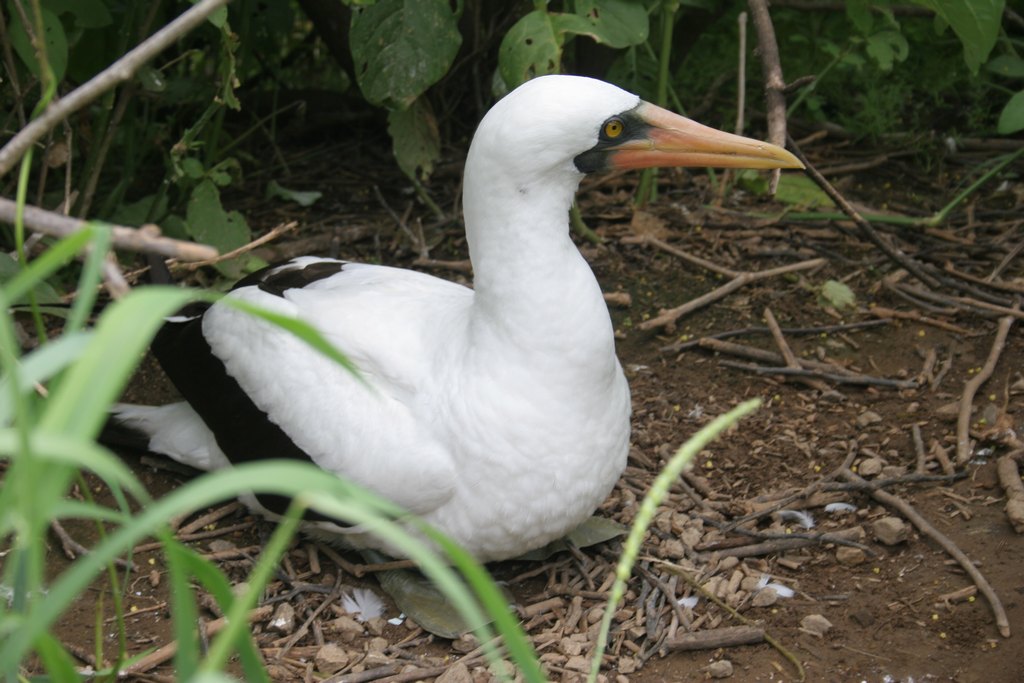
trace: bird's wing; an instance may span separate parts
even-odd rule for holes
[[[468,289],[418,273],[397,269],[306,258],[293,262],[297,267],[257,281],[244,281],[229,295],[286,315],[301,318],[315,327],[358,367],[362,381],[285,330],[223,304],[212,305],[201,321],[202,338],[226,375],[256,408],[256,416],[225,399],[210,401],[206,409],[196,408],[218,437],[218,442],[232,460],[265,450],[256,457],[306,456],[322,468],[346,477],[417,513],[429,512],[448,500],[454,488],[455,469],[449,448],[435,428],[437,407],[423,387],[444,384],[445,359],[451,351],[440,343],[445,332],[462,323],[472,295]],[[232,454],[228,436],[232,433],[247,452]],[[265,424],[252,426],[262,413]]]

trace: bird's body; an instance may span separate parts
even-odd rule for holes
[[[483,561],[514,557],[564,535],[588,517],[607,496],[624,467],[628,449],[630,405],[628,385],[615,354],[613,328],[598,283],[569,236],[567,212],[583,172],[614,165],[614,154],[643,154],[647,131],[633,112],[670,115],[607,83],[574,77],[545,77],[529,82],[498,103],[479,126],[467,159],[464,194],[466,232],[475,274],[473,290],[419,272],[305,256],[247,277],[229,295],[311,323],[355,364],[365,383],[288,333],[221,303],[171,320],[154,343],[155,352],[188,403],[161,407],[120,406],[119,419],[150,435],[149,448],[206,470],[260,457],[307,457],[322,468],[349,478],[427,519]],[[793,164],[765,145],[763,167]],[[608,129],[613,118],[626,128]],[[629,167],[646,165],[630,156]]]

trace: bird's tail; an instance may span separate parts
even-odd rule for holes
[[[220,469],[230,464],[218,446],[214,435],[194,410],[185,401],[161,406],[148,406],[116,403],[110,410],[110,416],[101,436],[102,442],[145,450],[165,455],[183,464],[202,470]]]

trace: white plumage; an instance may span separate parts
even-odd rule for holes
[[[464,192],[466,234],[475,274],[473,290],[425,274],[394,268],[304,257],[249,278],[230,295],[310,322],[353,361],[372,390],[289,334],[227,306],[213,304],[200,319],[175,324],[199,324],[208,348],[254,405],[317,465],[353,480],[419,514],[485,561],[513,557],[562,536],[586,519],[607,496],[624,467],[628,450],[630,405],[628,385],[615,354],[612,325],[598,283],[569,236],[568,211],[582,173],[604,168],[686,164],[767,167],[796,166],[799,162],[779,148],[703,128],[606,83],[577,77],[554,76],[534,79],[498,102],[479,125],[466,162]],[[181,403],[159,408],[120,406],[119,418],[150,435],[149,448],[205,470],[229,465],[228,448],[211,412]],[[179,386],[195,379],[168,372]]]

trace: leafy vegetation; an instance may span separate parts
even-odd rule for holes
[[[236,0],[115,91],[110,91],[53,131],[0,187],[0,195],[87,218],[131,225],[158,223],[165,233],[231,250],[251,240],[252,228],[225,197],[260,161],[256,147],[275,143],[278,125],[302,105],[294,90],[359,92],[363,105],[385,111],[396,162],[415,185],[427,182],[446,144],[462,141],[481,112],[470,106],[466,121],[455,121],[456,104],[488,101],[532,76],[561,70],[601,74],[649,98],[680,108],[718,93],[718,101],[733,102],[738,0],[566,0],[562,2],[485,3],[481,0],[354,0],[333,5],[335,23],[310,20],[307,3],[288,0]],[[395,523],[395,508],[329,475],[293,464],[274,463],[200,477],[162,500],[153,501],[133,474],[95,440],[106,414],[164,316],[189,301],[213,295],[155,287],[139,290],[108,306],[89,328],[104,255],[110,251],[110,229],[98,222],[63,240],[44,240],[32,246],[20,219],[15,230],[0,232],[0,281],[0,456],[5,460],[0,498],[0,542],[4,547],[0,602],[0,675],[14,681],[33,652],[53,680],[78,680],[69,655],[47,630],[106,566],[115,603],[125,578],[111,564],[149,534],[163,540],[179,644],[176,666],[182,680],[222,670],[229,655],[237,653],[247,680],[266,680],[241,618],[252,605],[306,506],[376,528],[396,540],[467,613],[481,608],[446,562],[452,561],[496,619],[511,655],[529,680],[541,679],[534,656],[483,570],[444,539],[425,531],[446,553],[444,561]],[[1011,134],[1024,129],[1024,64],[1019,28],[1004,27],[1002,0],[920,0],[932,14],[899,14],[890,3],[847,0],[845,13],[778,7],[773,13],[786,75],[816,77],[792,96],[790,113],[797,118],[841,124],[856,136],[922,131],[980,135]],[[126,3],[113,0],[5,0],[0,7],[3,137],[8,139],[59,95],[64,97],[189,6],[183,2]],[[171,538],[163,526],[170,516],[197,509],[243,490],[258,490],[296,496],[292,513],[269,544],[245,595],[234,596],[220,570]],[[62,575],[44,580],[43,548],[49,523],[64,518],[91,519],[101,531],[101,543]],[[195,583],[211,594],[231,622],[202,657],[192,629]],[[102,480],[118,504],[117,509],[67,499],[67,492],[85,471]],[[266,195],[306,206],[320,195],[291,189],[285,176],[266,180]],[[48,330],[42,306],[76,291],[58,335]],[[307,327],[273,318],[343,364],[345,359]],[[221,276],[233,279],[262,263],[248,255],[216,266]],[[27,342],[12,306],[26,304],[35,312]],[[733,113],[712,103],[709,124],[733,119]],[[122,651],[104,654],[115,669],[126,664]],[[629,573],[628,553],[618,575]],[[830,301],[845,293],[823,292]]]

